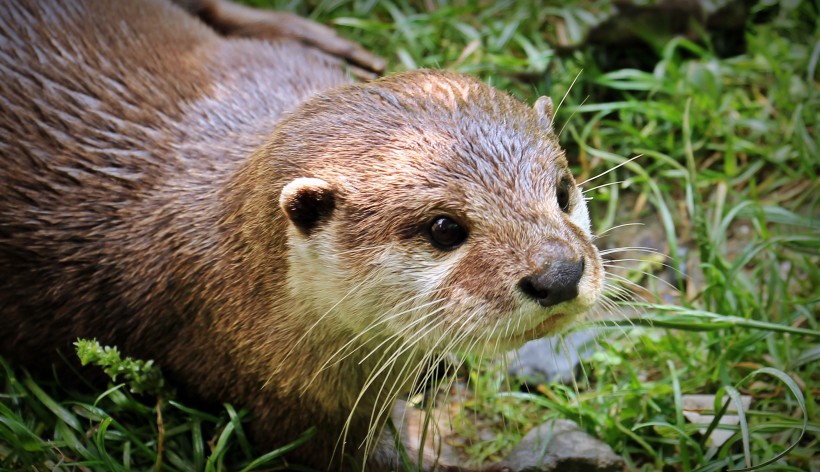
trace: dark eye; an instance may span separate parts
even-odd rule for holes
[[[440,216],[433,219],[429,228],[429,236],[432,243],[435,247],[441,250],[451,250],[460,245],[467,238],[467,232],[459,223],[448,217],[444,216]]]
[[[561,178],[561,180],[557,188],[556,194],[557,202],[560,208],[563,212],[568,213],[570,204],[570,181],[567,177]]]

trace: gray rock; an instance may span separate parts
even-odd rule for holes
[[[547,384],[553,381],[557,381],[567,384],[571,383],[580,359],[584,359],[595,352],[594,339],[600,334],[598,330],[581,330],[562,336],[566,347],[565,351],[559,336],[539,339],[529,342],[509,357],[508,362],[508,370],[510,375],[517,377],[531,384]]]
[[[577,424],[568,420],[554,420],[543,424],[529,432],[515,448],[511,451],[500,465],[516,472],[611,472],[623,470],[624,464],[623,459],[616,455],[608,445],[580,430]]]

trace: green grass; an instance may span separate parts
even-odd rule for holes
[[[799,471],[817,467],[818,415],[815,398],[820,390],[818,313],[820,306],[820,155],[818,150],[820,34],[818,12],[811,2],[764,2],[754,8],[762,22],[748,25],[746,54],[720,59],[709,45],[678,38],[658,45],[655,69],[601,71],[588,47],[559,58],[547,43],[562,30],[575,37],[611,9],[605,1],[542,9],[537,2],[490,2],[484,9],[474,0],[429,10],[402,2],[337,0],[303,6],[298,2],[263,2],[278,8],[295,10],[329,24],[389,60],[391,72],[414,67],[440,67],[477,75],[529,102],[546,93],[558,102],[567,94],[555,120],[580,182],[638,155],[642,156],[587,184],[586,188],[610,184],[587,194],[595,228],[599,233],[624,223],[646,221],[646,231],[664,257],[644,253],[642,262],[618,262],[617,274],[649,290],[637,303],[638,315],[622,316],[618,308],[606,307],[589,324],[609,326],[596,354],[584,363],[584,375],[575,386],[548,385],[534,393],[521,393],[492,368],[469,374],[477,396],[469,402],[460,429],[474,457],[499,458],[530,427],[549,418],[571,418],[624,456],[630,470],[724,470],[776,462],[767,468]],[[34,380],[3,363],[4,392],[0,400],[0,467],[14,469],[81,468],[137,471],[155,466],[161,441],[163,467],[168,470],[242,470],[258,457],[242,434],[242,414],[227,406],[220,412],[202,412],[165,399],[135,396],[120,386],[90,397],[67,392],[50,380]],[[749,395],[754,399],[732,438],[720,447],[711,447],[682,414],[682,397],[693,393],[714,394],[719,401]],[[497,439],[481,441],[470,419],[497,425]],[[622,228],[601,239],[601,244],[639,245],[619,238]],[[158,408],[162,416],[162,440],[157,437]],[[264,468],[282,463],[270,454]]]
[[[314,431],[308,431],[291,444],[257,457],[243,432],[242,424],[248,413],[226,404],[221,412],[201,411],[167,399],[168,389],[163,389],[159,396],[142,397],[134,394],[144,384],[133,380],[115,385],[95,396],[77,392],[56,382],[33,378],[27,374],[15,372],[8,363],[0,359],[5,387],[0,400],[0,470],[105,470],[116,471],[158,469],[173,471],[257,470],[263,466],[267,469],[285,464],[281,458],[286,452],[310,439]],[[145,370],[156,381],[158,370]]]

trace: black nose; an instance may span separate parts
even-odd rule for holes
[[[582,257],[579,261],[562,260],[552,261],[545,264],[540,272],[525,277],[520,280],[519,286],[524,293],[537,301],[544,307],[554,306],[562,302],[576,298],[578,294],[578,283],[584,271],[584,261]]]

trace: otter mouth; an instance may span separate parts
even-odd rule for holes
[[[531,331],[535,337],[542,337],[547,334],[555,334],[554,332],[557,326],[561,324],[568,316],[564,313],[558,313],[551,316],[539,324],[534,327]]]
[[[547,336],[556,334],[556,328],[564,323],[568,319],[568,315],[564,313],[557,313],[550,316],[546,319],[535,326],[516,336],[511,337],[510,341],[523,343],[525,342]]]

